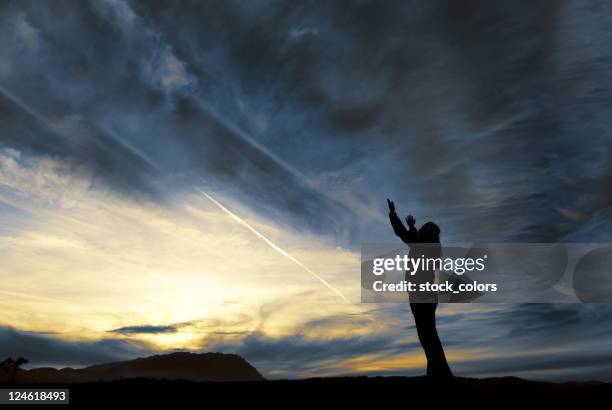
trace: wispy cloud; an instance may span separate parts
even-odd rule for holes
[[[140,325],[136,326],[128,326],[115,329],[108,331],[112,333],[127,334],[150,334],[169,333],[173,333],[177,331],[177,328],[173,326],[166,326],[144,325]]]

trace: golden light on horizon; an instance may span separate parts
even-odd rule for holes
[[[362,374],[385,373],[410,369],[420,369],[426,367],[427,364],[425,356],[419,351],[400,354],[395,353],[391,356],[386,353],[369,354],[351,358],[335,363],[335,368],[341,370],[347,374]],[[499,352],[495,352],[487,349],[446,349],[446,356],[448,361],[454,363],[471,360],[484,359],[488,359],[498,357],[503,357]]]
[[[23,224],[0,236],[0,251],[3,255],[0,277],[5,278],[0,289],[4,325],[35,332],[53,332],[69,340],[106,338],[111,330],[141,325],[175,326],[177,331],[155,334],[113,334],[142,341],[158,349],[182,348],[193,349],[199,347],[218,332],[262,332],[274,338],[292,334],[301,324],[313,319],[358,311],[359,307],[343,302],[311,276],[198,195],[186,193],[165,207],[142,199],[127,198],[93,187],[84,177],[72,177],[65,163],[43,158],[23,167],[18,161],[18,153],[10,151],[0,155],[0,201],[20,213]],[[252,215],[245,215],[249,222],[335,285],[353,301],[358,301],[358,276],[359,256],[306,236],[282,229]],[[0,223],[8,227],[11,216],[7,214]]]

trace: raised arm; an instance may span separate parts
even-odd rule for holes
[[[417,235],[418,237],[418,232],[414,225],[415,220],[412,216],[408,216],[407,220],[409,228],[407,230],[397,215],[395,210],[395,206],[393,202],[388,199],[387,200],[389,208],[389,216],[391,224],[395,233],[403,242],[407,244],[414,243],[418,242]]]

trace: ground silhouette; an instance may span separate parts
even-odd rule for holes
[[[406,408],[426,401],[434,407],[444,404],[451,405],[488,406],[514,404],[518,405],[533,404],[541,400],[548,405],[578,402],[604,400],[612,396],[612,383],[585,382],[579,383],[559,383],[537,382],[510,377],[484,379],[454,378],[452,382],[443,382],[427,377],[347,377],[343,378],[325,378],[298,380],[266,380],[254,382],[196,382],[181,380],[130,379],[108,382],[86,383],[0,384],[0,388],[12,387],[17,388],[31,387],[42,388],[69,388],[71,404],[158,404],[166,403],[192,405],[199,402],[204,408],[218,403],[225,408],[230,405],[299,407],[310,406],[316,408],[334,405],[380,408]]]
[[[346,405],[402,407],[426,399],[437,404],[488,404],[516,402],[538,398],[550,403],[567,403],[572,400],[606,398],[612,396],[612,383],[586,382],[555,383],[530,381],[512,377],[480,379],[457,377],[445,380],[428,377],[337,377],[296,380],[267,380],[245,360],[238,355],[215,353],[200,354],[180,352],[120,362],[97,365],[81,369],[67,369],[59,370],[44,368],[18,371],[16,381],[0,381],[0,388],[69,388],[72,404],[107,404],[130,403],[136,404],[185,403],[201,403],[207,406],[218,403],[225,405],[280,405],[295,404],[317,406],[333,404]]]

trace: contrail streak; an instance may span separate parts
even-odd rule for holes
[[[248,229],[254,234],[268,244],[272,248],[279,253],[299,266],[319,281],[343,300],[349,303],[350,302],[343,294],[315,272],[313,271],[297,259],[285,251],[266,237],[261,233],[250,225],[244,220],[232,212],[204,191],[200,189],[196,188],[199,192],[223,211],[234,219],[238,223]]]

